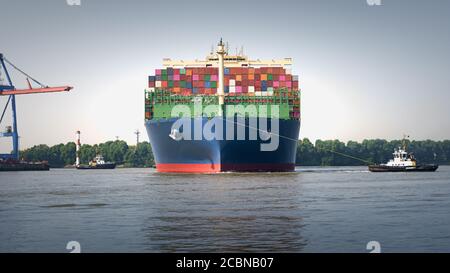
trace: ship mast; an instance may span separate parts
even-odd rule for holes
[[[224,56],[226,53],[225,46],[221,37],[221,39],[217,47],[218,61],[219,59],[218,70],[218,86],[217,93],[219,101],[219,116],[223,116],[223,107],[222,107],[224,103]]]

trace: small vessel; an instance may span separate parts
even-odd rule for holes
[[[116,167],[116,163],[112,162],[105,162],[105,161],[102,155],[97,155],[94,159],[90,161],[88,165],[82,165],[80,164],[76,165],[76,168],[79,169],[113,169]]]
[[[1,159],[0,157],[0,172],[3,171],[48,171],[50,168],[48,162],[44,161],[45,162],[29,162],[21,160],[16,160],[11,158],[7,159]]]
[[[413,154],[406,151],[406,146],[404,141],[403,143],[403,147],[398,147],[400,148],[394,150],[393,157],[395,157],[385,164],[371,165],[368,166],[370,172],[425,172],[423,171],[429,172],[436,171],[440,167],[436,164],[418,164]]]
[[[88,165],[84,165],[80,164],[80,160],[81,140],[80,141],[81,137],[80,138],[81,132],[79,131],[76,132],[77,137],[76,144],[76,160],[75,167],[78,169],[113,169],[117,166],[115,162],[105,162],[104,158],[102,155],[98,154],[97,155],[94,159],[90,161]]]

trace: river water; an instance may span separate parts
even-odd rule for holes
[[[365,247],[370,240],[380,242],[382,252],[450,252],[450,166],[441,166],[436,173],[369,173],[365,167],[299,167],[295,173],[287,173],[190,175],[159,174],[151,169],[88,170],[54,169],[48,172],[16,172],[0,173],[0,252],[68,252],[65,245],[70,241],[80,242],[82,252],[368,252]]]

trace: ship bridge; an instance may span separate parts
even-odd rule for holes
[[[292,65],[292,58],[275,59],[267,60],[263,60],[259,59],[255,60],[250,60],[247,56],[243,55],[232,55],[224,54],[224,67],[253,67],[257,68],[264,67],[282,67],[288,69],[290,69]],[[204,67],[214,67],[218,66],[219,60],[218,54],[210,54],[203,60],[173,60],[169,58],[163,58],[163,66],[166,67],[180,68],[189,67],[199,68]]]

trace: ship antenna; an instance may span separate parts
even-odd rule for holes
[[[409,135],[404,134],[403,137],[402,144],[404,152],[405,150],[406,152],[406,139],[409,138]]]

